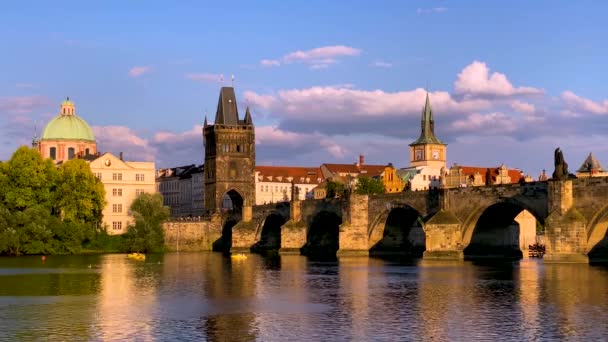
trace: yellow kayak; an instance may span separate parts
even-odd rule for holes
[[[248,258],[248,256],[244,254],[231,254],[231,258],[235,260],[243,260]]]
[[[145,254],[141,253],[131,253],[127,255],[129,259],[130,258],[136,260],[140,260],[142,261],[146,259]]]

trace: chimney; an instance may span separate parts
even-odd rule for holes
[[[364,166],[364,155],[362,154],[360,154],[359,159],[359,166],[360,168]]]
[[[119,158],[122,162],[123,160],[123,152],[120,152],[119,154]]]

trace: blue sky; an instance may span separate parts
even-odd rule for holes
[[[206,111],[213,120],[222,75],[227,86],[232,74],[242,109],[249,103],[256,123],[258,164],[291,165],[317,165],[323,162],[354,162],[360,152],[365,154],[367,162],[408,166],[408,144],[417,137],[425,87],[429,89],[435,112],[437,135],[448,143],[448,162],[491,167],[503,163],[537,176],[542,168],[552,169],[553,148],[561,146],[572,172],[590,151],[608,165],[608,86],[607,3],[600,1],[512,1],[508,2],[454,1],[322,1],[288,2],[284,1],[211,3],[198,1],[107,1],[96,3],[77,1],[20,1],[0,4],[0,40],[4,46],[0,59],[0,159],[7,159],[18,145],[30,142],[35,125],[41,126],[58,112],[59,103],[68,95],[76,104],[77,113],[93,126],[102,151],[125,151],[129,158],[154,160],[161,166],[202,162],[202,140],[199,132]]]

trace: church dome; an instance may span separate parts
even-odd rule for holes
[[[75,140],[96,141],[91,127],[84,120],[75,114],[74,105],[68,98],[61,104],[61,111],[59,115],[51,120],[42,131],[41,140]]]

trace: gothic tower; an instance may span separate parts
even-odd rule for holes
[[[205,202],[206,210],[211,212],[220,212],[224,195],[229,195],[234,209],[241,210],[245,221],[251,214],[251,208],[255,201],[255,184],[254,179],[255,157],[255,138],[254,127],[249,109],[247,107],[244,119],[240,121],[234,89],[230,87],[222,87],[220,93],[214,125],[208,124],[206,117],[203,132],[205,151],[204,172],[205,186]]]
[[[416,141],[410,144],[410,165],[415,167],[420,166],[427,166],[438,169],[446,166],[446,145],[435,136],[434,129],[434,123],[433,112],[431,107],[428,93],[427,92],[425,105],[422,112],[421,129],[421,135]]]

